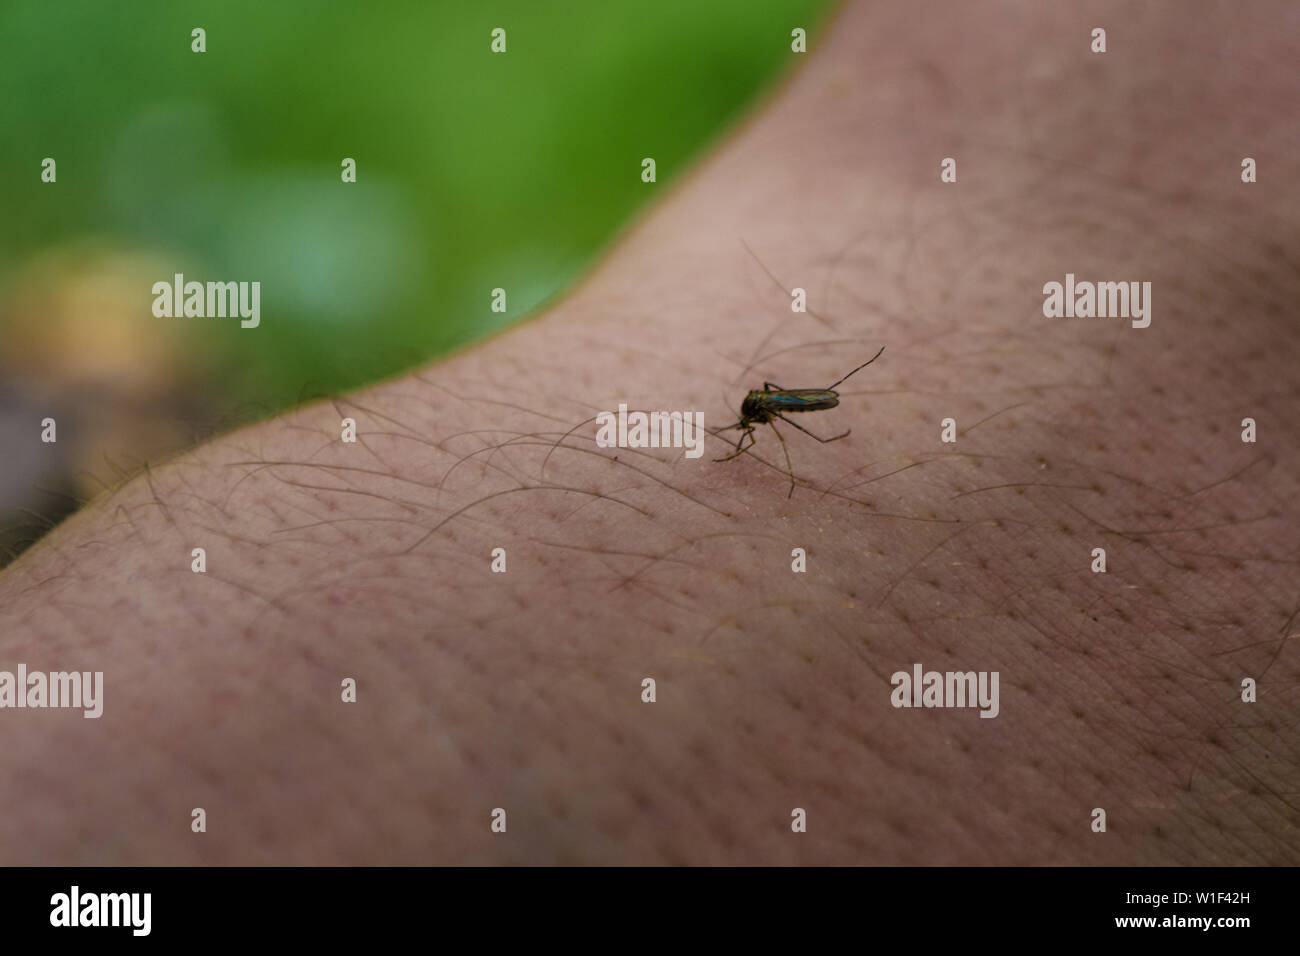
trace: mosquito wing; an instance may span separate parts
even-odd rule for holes
[[[838,392],[820,389],[785,389],[762,394],[762,401],[765,406],[774,410],[784,412],[801,412],[828,409],[838,405]]]

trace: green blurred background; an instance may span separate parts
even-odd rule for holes
[[[672,182],[799,57],[790,50],[792,28],[807,29],[811,47],[830,5],[826,0],[712,0],[370,3],[0,0],[0,452],[6,463],[0,483],[0,542],[11,554],[85,497],[162,455],[309,397],[378,380],[513,323],[568,287],[628,219]],[[195,281],[261,281],[261,327],[241,330],[238,318],[155,318],[151,286],[177,272]],[[39,420],[49,415],[58,422],[58,444],[41,445]],[[656,159],[658,183],[641,182],[641,159]],[[491,30],[506,29],[507,53],[491,53]],[[344,156],[357,162],[356,184],[339,179]],[[491,311],[491,289],[507,290],[507,312]],[[45,156],[57,160],[57,183],[39,178]],[[191,52],[194,27],[206,29],[206,53]]]

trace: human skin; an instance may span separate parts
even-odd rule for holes
[[[1296,356],[1296,9],[1287,3],[1238,5],[976,3],[852,4],[812,38],[808,62],[755,117],[666,195],[569,296],[530,322],[408,376],[240,430],[158,465],[89,504],[0,575],[0,668],[103,670],[104,715],[6,709],[0,758],[0,862],[11,864],[837,863],[896,864],[1215,864],[1300,862],[1298,738]],[[701,410],[710,429],[730,423],[747,388],[825,386],[884,345],[882,358],[841,386],[840,407],[796,420],[818,434],[853,433],[826,445],[781,425],[799,485],[791,497],[780,442],[764,425],[751,452],[721,464],[727,432],[690,460],[677,449],[597,448],[591,417],[603,409]],[[1042,286],[1070,272],[1082,279],[1151,281],[1153,320],[1044,318]],[[929,669],[1000,673],[1000,713],[891,707],[891,673]],[[792,313],[784,286],[806,288],[813,314]],[[1240,182],[1241,157],[1257,159],[1260,182]],[[1089,52],[1094,26],[1107,28],[1109,53]],[[957,159],[958,182],[939,182],[942,158]],[[357,443],[339,441],[342,418],[356,420]],[[1242,702],[1242,678],[1258,681],[1258,702]],[[205,808],[208,832],[190,832],[193,808]],[[807,833],[791,832],[792,809],[807,810]],[[807,550],[807,572],[792,573],[792,548]],[[1244,417],[1258,422],[1258,442],[1240,440]],[[490,571],[492,549],[506,549],[507,572]],[[507,832],[490,831],[493,808],[506,809]],[[957,442],[940,441],[942,419],[957,421]],[[207,573],[190,570],[194,547],[206,549]],[[1106,549],[1106,573],[1092,572],[1093,548]],[[347,677],[357,680],[357,702],[339,699]],[[641,701],[644,677],[656,680],[656,702]]]

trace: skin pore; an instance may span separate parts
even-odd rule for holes
[[[700,167],[683,177],[571,295],[531,322],[407,376],[238,431],[151,468],[83,509],[0,574],[0,668],[104,671],[104,714],[6,709],[0,764],[0,844],[6,864],[834,863],[913,864],[1207,864],[1300,862],[1297,653],[1297,327],[1295,91],[1297,12],[1288,4],[1041,3],[854,3],[812,38],[808,64]],[[781,425],[799,484],[792,498],[777,437],[760,425],[752,451],[726,463],[726,432],[692,460],[677,449],[597,448],[593,416],[615,408],[701,410],[710,430],[734,422],[744,393],[768,380],[809,389],[831,382],[884,346],[882,357],[840,387],[840,407],[798,419],[818,435],[853,434],[826,445]],[[1000,713],[891,707],[891,673],[924,669],[1000,672]],[[1043,285],[1069,273],[1083,280],[1152,282],[1152,320],[1043,317]],[[1240,182],[1242,157],[1257,159],[1260,182]],[[810,313],[790,312],[792,288],[807,290]],[[1095,26],[1108,29],[1108,53],[1089,52]],[[957,183],[939,182],[942,158],[957,159]],[[1258,702],[1241,702],[1242,678],[1258,681]],[[340,702],[340,681],[356,679],[357,703]],[[356,420],[357,443],[340,442],[341,419]],[[807,833],[790,832],[793,808],[807,810]],[[490,832],[493,808],[507,810],[507,833]],[[193,808],[205,808],[207,833],[190,832]],[[490,571],[493,548],[506,549],[507,573]],[[641,702],[642,678],[656,679],[657,702]],[[1240,440],[1244,417],[1258,422],[1258,442]],[[207,573],[191,572],[193,548],[205,548]],[[956,420],[957,442],[940,441],[942,419]],[[806,549],[807,572],[791,572],[793,548]],[[1093,548],[1106,549],[1106,574],[1092,572]],[[1107,832],[1092,832],[1093,808],[1106,809]]]

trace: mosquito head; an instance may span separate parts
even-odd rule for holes
[[[762,423],[770,420],[771,416],[765,403],[765,392],[757,390],[750,390],[741,405],[741,414],[742,420]]]

